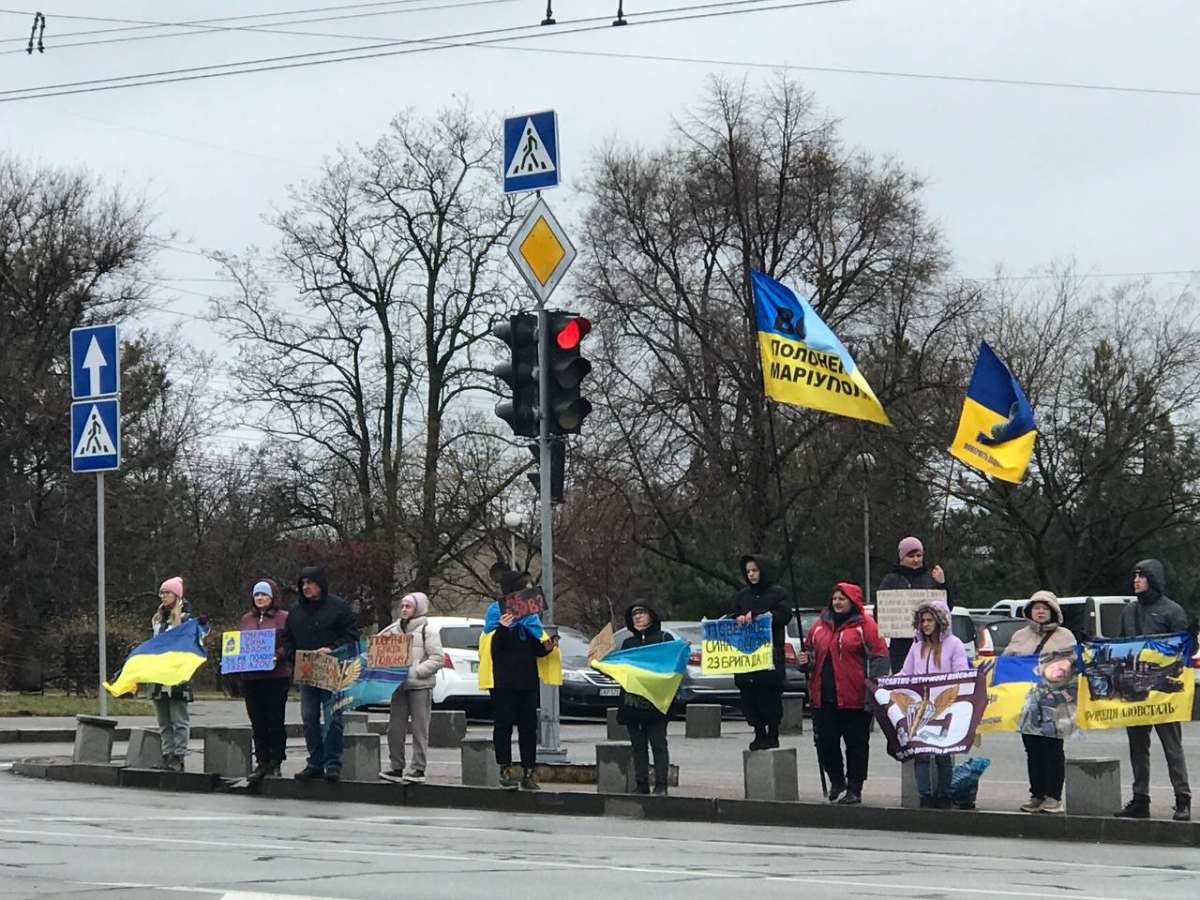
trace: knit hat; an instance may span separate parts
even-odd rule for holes
[[[923,544],[917,537],[909,536],[901,540],[898,546],[898,556],[901,560],[906,557],[912,551],[923,551]]]
[[[413,618],[426,615],[428,609],[429,603],[427,595],[422,592],[413,592],[406,594],[402,597],[397,605],[397,610],[406,601],[410,601],[413,605],[414,609]]]
[[[160,587],[160,593],[163,591],[169,591],[174,594],[177,598],[182,598],[184,593],[183,579],[179,576],[175,576],[164,581]]]
[[[274,593],[269,583],[265,581],[259,581],[254,586],[252,590],[252,595],[261,593],[273,598],[274,597]]]

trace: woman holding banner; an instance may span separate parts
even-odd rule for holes
[[[735,674],[735,683],[739,690],[745,721],[754,728],[755,736],[749,746],[751,750],[779,748],[779,726],[782,719],[782,696],[785,682],[784,657],[786,626],[792,617],[792,607],[787,591],[776,582],[776,567],[764,556],[748,554],[740,558],[740,566],[747,585],[735,595],[732,609],[726,616],[735,619],[739,625],[749,624],[755,617],[771,614],[773,667],[763,671]]]
[[[242,690],[247,712],[252,728],[256,767],[249,777],[250,781],[260,781],[270,775],[279,776],[286,753],[285,713],[292,671],[283,643],[283,629],[289,613],[281,608],[282,593],[278,584],[270,579],[264,579],[253,586],[251,609],[241,616],[239,631],[275,630],[275,661],[272,670],[242,672]]]
[[[445,666],[445,658],[439,629],[428,624],[429,599],[425,593],[415,592],[401,597],[397,619],[379,634],[411,634],[408,672],[403,683],[392,695],[388,728],[390,769],[381,776],[390,781],[424,782],[428,740],[432,712],[432,692],[438,671]],[[411,768],[405,773],[405,744],[410,718],[412,725],[413,756]]]
[[[914,611],[913,624],[915,632],[913,642],[899,674],[910,676],[943,674],[970,670],[963,642],[951,633],[949,608],[943,602],[920,603]],[[931,775],[931,761],[928,755],[917,756],[914,761],[914,771],[922,808],[950,809],[950,788],[953,766],[953,757],[947,753],[933,756],[937,769],[937,795],[935,799]]]
[[[820,764],[830,778],[829,800],[844,805],[859,804],[867,776],[872,715],[866,704],[867,694],[866,679],[887,675],[890,669],[887,645],[880,636],[875,622],[864,610],[862,589],[855,584],[839,583],[834,588],[829,605],[809,630],[805,643],[807,650],[798,660],[803,667],[812,658],[810,691]],[[844,764],[841,745],[845,741]]]
[[[1019,808],[1022,812],[1063,813],[1062,792],[1065,776],[1065,758],[1063,738],[1059,737],[1028,733],[1022,730],[1022,739],[1027,757],[1027,766],[1031,799]],[[1074,636],[1063,624],[1062,613],[1055,594],[1047,590],[1038,590],[1032,596],[1021,612],[1031,623],[1013,635],[1002,656],[1036,656],[1042,658],[1057,651],[1075,650],[1076,644]]]
[[[650,794],[650,751],[653,751],[655,779],[654,794],[666,796],[668,792],[669,754],[667,739],[668,714],[660,711],[647,697],[622,690],[617,716],[618,723],[625,726],[629,734],[633,754],[636,794]],[[662,643],[670,639],[663,633],[659,615],[646,603],[638,602],[628,608],[625,614],[626,629],[631,633],[622,643],[621,650]]]

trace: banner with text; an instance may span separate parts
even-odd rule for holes
[[[767,613],[756,617],[746,625],[739,625],[733,618],[702,621],[701,674],[735,674],[769,670],[774,666],[771,615]]]
[[[271,628],[262,630],[222,632],[222,653],[220,669],[222,674],[269,671],[275,668],[275,648],[276,630]]]
[[[1113,728],[1191,720],[1195,688],[1194,673],[1191,666],[1194,641],[1188,633],[1179,633],[1152,637],[1118,640],[1092,639],[1081,643],[1082,671],[1079,678],[1077,724],[1084,729]]]
[[[878,626],[880,636],[886,638],[912,638],[914,632],[912,618],[917,605],[928,602],[939,602],[946,603],[947,596],[945,590],[882,590],[875,593],[876,601],[874,616]]]
[[[887,751],[893,758],[902,761],[919,756],[945,755],[969,751],[987,701],[984,672],[972,670],[947,674],[916,676],[900,676],[866,680],[867,688],[874,701],[873,711],[887,742]]]
[[[1036,655],[1002,656],[980,667],[986,669],[988,702],[978,732],[1016,732],[1059,739],[1070,737],[1077,730],[1075,722],[1078,693],[1078,655],[1075,647]]]

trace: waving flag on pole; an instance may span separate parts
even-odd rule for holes
[[[757,329],[766,395],[779,401],[888,425],[890,420],[844,345],[798,292],[754,270],[752,274]]]
[[[649,701],[661,712],[667,712],[685,673],[690,650],[689,645],[680,639],[610,652],[601,659],[590,661],[591,667],[613,678],[629,693],[642,697]]]
[[[971,378],[956,434],[949,454],[985,474],[1013,483],[1020,483],[1031,459],[1036,433],[1036,424],[1032,408],[1009,369],[986,343],[981,341],[978,359]]]
[[[159,684],[173,686],[188,681],[208,657],[201,642],[209,626],[201,626],[196,618],[190,618],[179,625],[162,632],[135,648],[129,655],[113,683],[104,682],[104,687],[113,697],[134,692],[139,684]]]

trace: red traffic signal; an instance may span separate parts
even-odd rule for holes
[[[563,324],[556,322],[560,329],[554,336],[558,347],[563,350],[571,350],[577,347],[591,329],[590,321],[586,318],[581,316],[577,316],[566,320]]]

